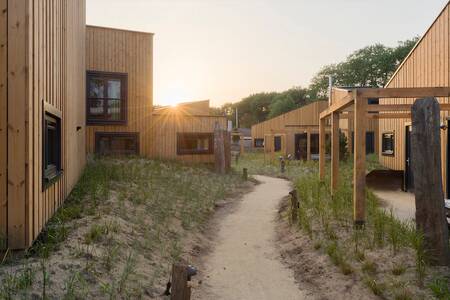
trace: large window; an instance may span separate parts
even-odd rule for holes
[[[213,133],[177,133],[177,155],[198,154],[214,154],[214,137]]]
[[[255,138],[254,141],[254,147],[257,148],[263,148],[264,146],[264,139],[262,138]]]
[[[390,132],[388,133],[383,133],[382,136],[382,154],[384,155],[393,156],[394,154],[394,133]]]
[[[91,125],[98,124],[126,124],[127,93],[127,74],[98,72],[88,71],[87,74],[87,104],[86,108],[87,112],[87,124]]]
[[[95,153],[101,155],[139,155],[139,137],[138,133],[111,132],[97,132],[95,138]]]
[[[43,128],[43,147],[42,151],[43,155],[43,187],[44,189],[48,187],[60,177],[61,171],[61,124],[60,115],[55,114],[45,111],[44,115]]]

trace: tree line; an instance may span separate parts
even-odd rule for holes
[[[212,108],[212,114],[225,115],[234,122],[236,107],[239,113],[239,127],[250,127],[255,124],[264,121],[318,100],[328,99],[328,77],[332,75],[335,86],[350,87],[381,87],[385,86],[389,79],[401,63],[417,42],[420,37],[416,37],[404,41],[400,41],[395,47],[389,47],[378,43],[373,45],[367,46],[352,53],[343,61],[339,63],[327,65],[321,68],[312,79],[310,85],[307,87],[296,86],[282,92],[263,92],[250,95],[235,103],[226,103],[222,107]]]

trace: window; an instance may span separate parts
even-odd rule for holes
[[[370,154],[375,153],[375,135],[373,131],[367,131],[366,134],[366,154]],[[354,153],[354,133],[352,130],[351,137],[352,137],[351,144],[352,153]]]
[[[254,147],[256,148],[260,148],[264,147],[264,139],[260,138],[255,138],[254,141]]]
[[[383,133],[382,136],[382,153],[383,155],[394,156],[394,133]]]
[[[95,153],[101,155],[139,155],[139,133],[107,132],[97,132],[95,138],[96,139],[95,144]]]
[[[45,189],[53,183],[60,177],[61,173],[61,122],[60,117],[45,110],[44,116],[43,127],[43,188]]]
[[[311,134],[310,141],[311,143],[310,148],[311,146],[310,151],[311,155],[319,154],[319,134]]]
[[[214,133],[177,133],[177,155],[198,154],[214,154]]]
[[[87,115],[87,124],[91,125],[96,124],[126,124],[127,92],[127,74],[113,73],[97,72],[87,71],[87,103],[86,107]]]
[[[281,136],[275,136],[274,139],[274,151],[276,152],[281,151],[281,145],[282,147],[281,143],[282,142],[281,140]]]

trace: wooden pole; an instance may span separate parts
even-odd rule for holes
[[[319,124],[319,174],[320,180],[324,180],[325,176],[325,153],[326,149],[325,134],[326,136],[325,130],[326,122],[325,124],[326,118],[321,118]]]
[[[172,279],[171,296],[170,300],[189,300],[191,295],[191,289],[188,284],[188,276],[187,265],[181,264],[173,264],[172,269]]]
[[[354,152],[354,164],[353,183],[354,185],[353,190],[354,220],[355,225],[359,226],[363,226],[365,222],[365,208],[366,164],[366,155],[365,151],[366,147],[366,117],[365,119],[367,103],[368,99],[356,96],[355,100],[354,125],[354,143],[355,147]]]
[[[339,122],[339,112],[333,112],[331,116],[332,129],[331,154],[331,190],[332,196],[337,189],[338,185],[339,175]]]
[[[311,133],[308,129],[307,132],[307,160],[310,161],[311,159]]]
[[[291,196],[291,224],[296,224],[298,219],[298,214],[299,204],[297,195],[297,191],[294,189],[289,193]]]
[[[241,155],[244,154],[245,149],[244,144],[244,140],[241,134],[240,139],[240,153]]]
[[[216,122],[214,132],[214,143],[215,165],[215,169],[217,173],[221,174],[225,174],[226,170],[225,146],[224,136],[220,127],[220,123]]]
[[[248,169],[247,168],[243,168],[243,178],[246,182],[248,179]]]
[[[448,230],[444,207],[444,195],[442,187],[441,162],[440,116],[440,110],[438,101],[432,97],[420,100],[416,100],[412,108],[411,160],[412,169],[414,176],[415,200],[416,206],[416,223],[417,229],[424,233],[425,241],[425,247],[433,264],[440,265],[450,265],[450,252],[448,240]]]

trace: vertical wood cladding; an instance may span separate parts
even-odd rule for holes
[[[423,87],[449,87],[449,77],[449,5],[448,3],[422,38],[397,70],[386,87],[392,88]],[[384,132],[394,132],[395,136],[395,156],[383,156],[380,150],[380,162],[386,167],[396,170],[404,170],[405,166],[405,127],[410,121],[410,119],[382,119],[379,121],[380,131],[380,135]],[[446,159],[447,131],[441,131],[441,154],[443,163],[442,166],[442,175],[445,180],[446,176]],[[381,99],[380,104],[392,103],[401,104],[412,103],[415,99]],[[440,103],[449,103],[449,98],[444,97],[438,99]],[[441,120],[445,122],[448,112],[441,112]]]
[[[8,247],[12,249],[23,249],[30,245],[40,232],[48,220],[64,200],[78,179],[84,166],[85,154],[79,147],[84,143],[83,128],[77,130],[77,126],[84,126],[85,109],[79,93],[85,89],[84,69],[85,15],[85,0],[11,0],[1,1],[2,8],[7,4],[6,13],[8,17],[7,36],[7,58],[3,51],[0,59],[8,61],[7,80],[8,97],[7,103],[1,102],[2,108],[7,105],[8,132],[7,141],[8,172],[7,225]],[[47,189],[42,190],[42,130],[44,106],[61,112],[62,131],[61,136],[62,141],[61,158],[63,173],[61,178]],[[0,150],[0,174],[3,169],[4,150]],[[0,192],[3,200],[4,192],[0,183]],[[2,220],[0,227],[4,231],[4,224]],[[2,32],[2,45],[4,38],[4,32]],[[1,22],[5,22],[3,13]],[[4,215],[4,211],[0,209],[0,214]],[[6,139],[2,134],[1,139]]]
[[[86,134],[86,148],[88,153],[94,153],[95,149],[95,132],[139,132],[140,139],[139,143],[140,149],[139,153],[146,156],[150,155],[152,142],[150,129],[152,122],[153,88],[153,34],[92,26],[87,26],[86,33],[86,70],[93,71],[124,73],[128,75],[127,116],[127,123],[122,125],[88,126]],[[84,103],[86,96],[82,96]]]

